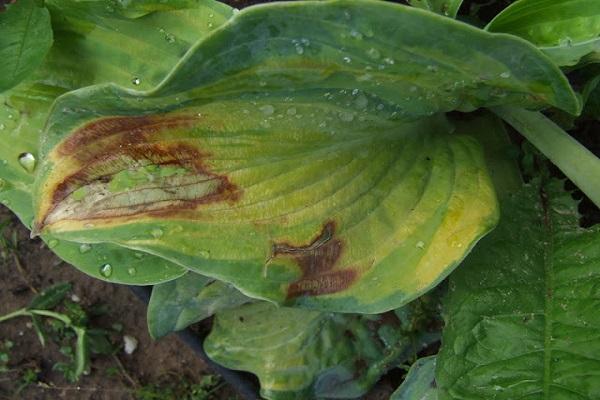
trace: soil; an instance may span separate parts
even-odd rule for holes
[[[0,344],[9,339],[13,344],[8,365],[11,371],[0,374],[0,398],[38,399],[125,400],[136,398],[135,392],[146,385],[182,379],[189,382],[199,382],[204,375],[213,373],[174,334],[157,341],[152,340],[147,332],[146,319],[146,306],[125,286],[106,283],[87,276],[59,259],[39,239],[29,239],[29,233],[7,209],[2,207],[0,211],[0,221],[11,220],[4,233],[7,237],[16,234],[18,252],[5,254],[6,258],[0,258],[0,316],[28,305],[35,294],[34,290],[39,291],[60,282],[72,283],[72,293],[82,306],[88,310],[102,305],[107,311],[105,315],[92,319],[92,327],[106,329],[113,332],[111,336],[115,343],[122,346],[122,335],[130,335],[138,339],[138,348],[129,356],[121,349],[114,357],[103,355],[92,358],[90,374],[81,378],[76,384],[69,383],[60,372],[51,370],[55,362],[66,361],[66,357],[60,353],[58,344],[48,341],[45,347],[41,346],[28,318],[22,317],[0,324]],[[40,370],[37,376],[38,382],[30,385],[18,395],[14,395],[24,371],[29,368]],[[215,399],[234,399],[233,389],[224,386],[213,395]],[[115,324],[122,324],[122,332],[118,333],[111,327]],[[17,265],[15,257],[19,259],[20,269]]]

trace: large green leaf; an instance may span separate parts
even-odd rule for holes
[[[485,29],[492,32],[505,32],[525,38],[536,45],[559,65],[573,65],[578,63],[581,58],[591,53],[600,53],[600,2],[596,0],[521,0],[515,2],[495,17]]]
[[[432,11],[442,15],[448,16],[454,18],[457,14],[463,0],[409,0],[409,3],[413,6]]]
[[[507,102],[535,107],[548,103],[574,111],[580,106],[561,72],[528,43],[503,35],[493,35],[422,10],[377,1],[285,2],[246,9],[193,48],[156,90],[138,93],[113,86],[97,86],[62,96],[48,122],[43,148],[44,164],[37,181],[37,230],[68,240],[95,243],[109,242],[154,254],[211,277],[232,283],[245,294],[278,302],[350,312],[381,312],[403,305],[440,281],[497,221],[495,200],[477,142],[453,133],[436,112]],[[346,35],[353,29],[363,32],[358,38]],[[432,43],[432,30],[441,32]],[[394,19],[393,29],[385,22]]]
[[[0,96],[0,133],[10,138],[10,145],[0,146],[0,201],[13,210],[28,227],[33,218],[31,191],[36,161],[39,157],[38,147],[39,137],[51,105],[56,97],[70,90],[96,83],[113,82],[134,87],[152,87],[159,83],[193,43],[226,21],[233,13],[231,8],[223,4],[210,1],[201,2],[180,0],[168,2],[148,1],[130,3],[97,1],[82,2],[46,1],[51,12],[55,31],[55,43],[41,67],[25,82]],[[134,253],[110,244],[84,245],[57,240],[44,236],[45,240],[62,258],[95,277],[116,282],[146,284],[156,283],[182,275],[186,269],[156,257]],[[28,164],[19,162],[20,157],[25,161],[29,160]]]
[[[437,394],[438,390],[435,380],[436,358],[435,355],[417,360],[411,367],[401,386],[391,395],[390,400],[438,400]]]
[[[495,231],[483,240],[451,278],[449,296],[445,307],[446,321],[442,349],[437,361],[437,382],[440,388],[440,399],[537,399],[600,399],[600,381],[597,374],[600,361],[600,326],[598,289],[600,285],[600,227],[580,229],[577,205],[564,190],[560,181],[543,186],[533,183],[503,205],[503,218]]]
[[[189,272],[183,276],[169,282],[154,286],[147,311],[147,318],[150,335],[154,338],[159,338],[171,332],[183,329],[192,324],[208,317],[221,310],[237,307],[252,300],[229,285],[194,273]]]
[[[23,80],[41,64],[44,57],[52,45],[52,32],[49,11],[34,0],[20,0],[14,4],[7,5],[6,10],[0,12],[0,60],[0,92],[9,89]]]
[[[261,384],[261,395],[268,399],[281,399],[354,398],[363,394],[392,366],[414,356],[421,346],[439,335],[420,330],[425,326],[431,326],[430,315],[411,313],[409,320],[404,324],[391,313],[383,315],[360,315],[325,313],[294,308],[280,308],[265,302],[259,302],[216,313],[212,331],[204,342],[205,351],[215,361],[229,368],[248,371],[257,375]]]

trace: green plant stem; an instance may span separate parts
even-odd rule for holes
[[[0,316],[0,323],[13,318],[23,316],[31,316],[31,315],[30,311],[25,308],[23,308],[7,314],[6,315]]]
[[[512,107],[499,107],[492,110],[524,136],[547,157],[593,201],[600,208],[600,159],[582,145],[549,119],[540,113]]]

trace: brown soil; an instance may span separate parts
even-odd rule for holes
[[[131,355],[125,354],[122,349],[114,356],[103,355],[92,358],[90,374],[81,378],[77,384],[68,383],[60,372],[51,370],[55,362],[66,361],[66,357],[59,352],[59,345],[50,341],[42,348],[28,318],[23,317],[0,323],[0,344],[9,339],[15,345],[10,351],[9,372],[0,373],[0,398],[39,399],[105,399],[116,400],[134,399],[136,390],[144,385],[175,381],[182,378],[190,382],[199,382],[202,376],[211,372],[174,334],[155,342],[147,333],[145,304],[136,298],[126,286],[109,284],[87,276],[59,259],[38,239],[29,239],[28,232],[6,208],[0,209],[0,221],[12,221],[3,234],[9,236],[16,231],[18,242],[18,251],[14,254],[9,253],[5,259],[0,258],[0,316],[27,305],[34,296],[32,288],[38,291],[60,282],[70,282],[73,287],[72,293],[80,299],[79,304],[88,309],[102,304],[109,310],[106,314],[92,321],[92,326],[111,330],[112,324],[119,323],[123,326],[122,333],[112,333],[112,339],[117,343],[122,343],[122,334],[134,336],[139,342],[137,350]],[[18,395],[13,394],[20,383],[21,376],[28,367],[38,369],[38,383],[30,385]],[[214,399],[232,399],[233,390],[225,387],[215,394]],[[15,255],[20,259],[21,268],[17,267]]]

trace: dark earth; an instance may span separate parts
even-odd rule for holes
[[[229,386],[219,377],[174,334],[157,341],[152,340],[147,333],[146,318],[146,306],[125,286],[106,283],[89,277],[59,259],[38,239],[29,239],[29,233],[7,208],[0,207],[0,248],[0,316],[27,305],[37,293],[57,283],[70,282],[73,288],[66,300],[80,305],[90,316],[89,327],[106,330],[114,349],[113,354],[92,356],[90,372],[75,383],[69,382],[63,373],[52,369],[56,362],[68,362],[68,357],[61,353],[61,347],[75,342],[60,342],[49,340],[42,348],[29,318],[20,317],[0,324],[0,399],[106,399],[115,400],[136,399],[181,400],[238,399],[234,388]],[[600,157],[600,121],[589,120],[580,122],[569,132]],[[502,8],[512,2],[508,0],[494,2],[479,0],[466,0],[461,9],[462,18],[468,18],[469,11],[478,6],[480,18],[489,20]],[[395,369],[386,375],[365,399],[387,399],[403,378],[405,371]],[[580,193],[574,191],[574,196],[581,200],[582,226],[589,226],[600,222],[600,210]],[[123,335],[132,335],[138,342],[137,348],[130,356],[123,351]],[[264,1],[226,1],[233,7],[241,8]],[[194,327],[195,332],[206,332],[209,322],[205,321],[199,326]],[[7,356],[5,372],[1,370],[3,353]],[[435,354],[437,345],[426,350],[423,354]],[[7,340],[14,344],[8,351],[5,346]],[[553,174],[560,177],[560,171],[554,169]],[[0,8],[9,1],[0,0]],[[567,182],[567,188],[574,190],[574,186]],[[516,143],[523,140],[514,135]]]

